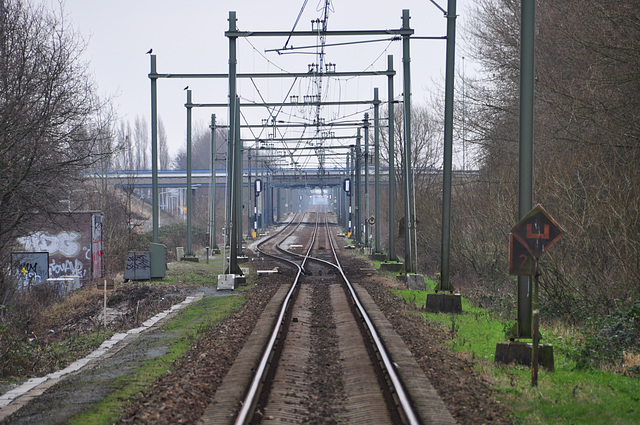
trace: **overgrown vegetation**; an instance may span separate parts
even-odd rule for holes
[[[179,224],[172,224],[160,227],[159,232],[159,242],[167,246],[167,261],[179,261],[176,257],[176,247],[180,246],[184,247],[186,238],[187,230],[186,224],[181,223]],[[194,252],[200,252],[208,245],[207,234],[207,230],[204,224],[201,222],[192,225],[192,245]],[[145,234],[141,239],[141,244],[148,247],[148,245],[151,241],[151,234]]]
[[[97,348],[107,339],[113,335],[114,331],[99,331],[84,335],[73,335],[63,340],[49,343],[46,338],[30,338],[26,339],[11,333],[12,330],[4,325],[0,325],[0,338],[2,342],[0,369],[0,383],[11,383],[15,380],[20,380],[24,377],[41,376],[64,368],[74,361],[87,355]]]
[[[623,366],[633,357],[640,358],[640,301],[629,307],[621,307],[605,317],[595,317],[588,320],[587,325],[582,331],[585,340],[576,350],[574,357],[579,368],[599,367],[605,365]],[[624,371],[630,375],[640,376],[640,362],[631,366]]]
[[[32,219],[75,207],[72,203],[72,194],[81,187],[81,174],[110,154],[101,143],[108,133],[110,111],[98,97],[87,66],[79,59],[84,47],[84,41],[66,23],[61,10],[51,12],[46,5],[26,0],[3,0],[0,5],[0,304],[7,305],[6,299],[12,290],[8,274],[11,247],[16,237],[33,230]]]
[[[30,377],[46,375],[59,369],[88,354],[98,347],[116,331],[128,330],[139,325],[157,312],[166,309],[183,298],[177,286],[159,285],[121,284],[108,294],[107,307],[119,313],[108,322],[106,331],[103,326],[103,316],[104,292],[95,288],[87,288],[77,291],[67,298],[61,298],[45,285],[37,286],[31,291],[21,293],[14,308],[6,312],[0,325],[0,386]]]
[[[636,112],[640,107],[637,91],[640,54],[628,43],[640,33],[635,17],[640,11],[637,1],[621,1],[612,6],[606,2],[577,0],[558,2],[538,1],[536,42],[535,203],[541,203],[566,230],[566,235],[544,261],[540,280],[543,292],[543,303],[548,313],[563,318],[583,321],[590,317],[615,315],[634,304],[640,292],[640,265],[636,255],[640,247],[639,227],[640,177],[637,166],[640,153],[638,138],[640,123]],[[517,221],[519,34],[520,2],[515,0],[484,0],[477,3],[472,24],[467,29],[470,54],[482,67],[482,74],[467,82],[465,123],[470,140],[477,148],[480,179],[459,189],[454,215],[459,219],[455,235],[456,255],[462,264],[472,264],[475,272],[489,280],[497,280],[502,287],[510,282],[507,276],[507,233]]]
[[[557,323],[547,323],[542,327],[543,341],[552,344],[554,348],[555,366],[554,373],[541,368],[537,387],[531,387],[531,373],[528,367],[498,364],[494,363],[496,344],[504,339],[508,326],[490,310],[475,307],[463,297],[463,313],[458,315],[424,313],[427,293],[431,292],[436,282],[428,282],[428,291],[395,290],[394,292],[412,306],[429,321],[437,323],[449,332],[451,348],[468,356],[475,362],[477,370],[492,381],[500,399],[513,410],[515,424],[547,423],[560,424],[600,424],[604,423],[633,424],[640,422],[640,410],[637,405],[640,400],[640,380],[637,371],[640,366],[640,357],[628,355],[617,366],[605,369],[585,368],[581,366],[581,348],[583,344],[589,345],[589,337],[575,332],[573,328]]]
[[[94,328],[88,329],[91,324],[85,322],[88,318],[99,313],[103,293],[94,289],[82,290],[63,300],[46,285],[34,286],[31,291],[22,293],[12,308],[7,309],[0,324],[0,383],[4,384],[27,377],[44,375],[67,365],[76,359],[87,354],[100,345],[112,332],[98,331],[100,325],[97,321],[93,324]]]

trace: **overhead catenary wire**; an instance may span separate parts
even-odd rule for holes
[[[303,4],[296,19],[292,28],[289,36],[285,42],[284,47],[282,48],[286,49],[289,42],[294,32],[308,2],[308,0],[304,0]]]
[[[313,125],[318,135],[335,132],[339,135],[344,134],[343,129],[332,128],[331,124],[337,122],[346,122],[373,110],[372,106],[361,108],[341,104],[340,100],[346,95],[344,84],[356,77],[344,78],[334,75],[330,72],[324,72],[324,67],[316,67],[316,78],[325,79],[326,89],[319,92],[313,89],[315,84],[312,80],[304,78],[300,79],[295,74],[295,79],[288,88],[287,93],[283,99],[283,103],[296,87],[300,90],[304,80],[306,84],[306,92],[308,96],[316,95],[328,99],[337,95],[336,105],[327,106],[323,113],[324,117],[320,121],[319,104],[314,104],[312,108],[302,102],[291,108],[284,105],[274,107],[275,102],[265,106],[268,115],[259,132],[251,131],[252,138],[259,140],[271,141],[287,151],[292,163],[296,164],[295,151],[302,146],[313,146],[317,144],[318,154],[317,162],[320,167],[324,153],[323,144],[319,142],[301,142],[294,145],[278,143],[276,139],[290,134],[301,138],[308,134],[307,129]],[[295,47],[290,44],[308,1],[305,0],[294,25],[282,49],[291,49],[300,53],[304,50],[315,49],[320,50],[323,44],[332,47],[381,43],[387,43],[376,57],[364,70],[370,70],[400,37],[390,36],[374,40],[358,40],[350,42],[324,43],[309,46]],[[285,73],[291,73],[282,66],[276,64],[266,55],[247,37],[240,37],[246,41],[254,53],[254,61],[259,58],[264,59],[265,63]],[[318,6],[324,9],[325,20],[311,21],[316,23],[315,28],[320,36],[324,36],[326,29],[326,13],[332,6],[329,1],[321,0]],[[308,124],[301,129],[274,124],[281,115],[287,121],[300,120]],[[251,83],[258,97],[265,103],[265,97],[260,86],[254,78],[250,77]],[[297,167],[309,165],[314,159],[310,158],[303,161],[298,161]],[[242,121],[250,127],[250,116],[242,113]],[[325,51],[314,52],[324,60]],[[269,131],[269,121],[273,122],[273,132]],[[276,51],[278,49],[266,49],[264,52]],[[297,107],[302,114],[294,112]]]
[[[253,78],[250,79],[252,83],[263,103],[267,103],[266,102],[255,82]],[[272,120],[276,120],[276,119],[283,107],[281,104],[280,108],[276,114],[274,115],[269,108],[270,107],[266,107]],[[298,79],[297,76],[292,83],[289,89],[289,90],[285,96],[285,100],[288,97],[291,91],[295,85]],[[261,133],[262,135],[262,130]]]
[[[324,47],[334,47],[354,45],[365,44],[388,41],[397,41],[402,39],[398,35],[390,38],[378,39],[364,40],[334,43],[325,44]],[[309,45],[305,46],[302,46],[277,49],[266,49],[264,53],[275,52],[282,55],[287,54],[305,54],[305,52],[298,52],[298,50],[319,48],[319,45]],[[311,52],[308,54],[316,54]]]

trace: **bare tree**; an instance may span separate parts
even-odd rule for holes
[[[84,47],[80,37],[67,27],[62,17],[62,10],[51,12],[42,5],[35,5],[26,0],[2,0],[0,4],[0,258],[6,261],[8,249],[19,234],[29,231],[28,225],[33,217],[59,211],[70,204],[70,195],[74,189],[82,184],[81,173],[109,152],[102,144],[109,123],[99,114],[103,106],[97,97],[86,65],[79,60]],[[8,269],[3,263],[0,267],[0,300],[10,288],[4,272]]]
[[[419,245],[431,244],[433,247],[431,226],[438,217],[434,213],[433,208],[439,208],[439,200],[435,199],[439,194],[439,190],[435,189],[436,183],[440,181],[438,170],[442,160],[441,127],[429,107],[422,105],[413,105],[411,115],[411,138],[412,146],[411,150],[414,192],[412,196],[415,201],[415,220],[417,233],[411,237],[417,237]],[[404,120],[402,106],[396,104],[394,114],[394,159],[397,202],[391,204],[395,211],[395,216],[400,220],[393,226],[402,231],[401,223],[404,218],[403,202],[404,196],[404,181],[403,170],[405,166],[404,149]],[[380,136],[380,149],[381,163],[389,164],[389,138],[388,125],[383,124]],[[421,258],[417,267],[424,269],[427,263],[433,263],[430,255]],[[403,255],[404,245],[396,247],[400,255]],[[388,113],[386,110],[383,114],[383,122],[388,121]]]
[[[411,116],[412,154],[413,168],[418,180],[437,168],[442,156],[442,149],[438,135],[437,121],[426,106],[413,106]],[[401,185],[403,181],[402,171],[404,167],[404,158],[403,154],[404,146],[403,128],[404,124],[402,105],[396,105],[394,113],[394,151],[396,179],[397,184]],[[389,148],[388,125],[384,125],[380,134],[380,148],[381,162],[389,164]]]
[[[640,172],[637,165],[640,161],[640,96],[640,53],[636,41],[640,36],[640,4],[632,0],[624,0],[611,4],[602,0],[571,0],[560,2],[540,0],[537,10],[536,46],[535,167],[534,202],[543,204],[568,231],[563,240],[545,260],[541,282],[547,296],[548,307],[561,314],[605,313],[620,303],[633,303],[639,294],[640,264],[637,260],[640,249]],[[456,236],[461,242],[451,245],[465,247],[456,253],[467,259],[477,273],[493,281],[509,283],[506,270],[508,230],[517,222],[518,107],[520,0],[479,0],[473,13],[474,20],[467,30],[471,57],[481,65],[482,73],[473,81],[466,80],[466,126],[468,136],[480,149],[480,178],[467,193],[462,204],[458,204],[458,222],[465,221]]]
[[[132,145],[130,142],[131,138],[131,128],[129,124],[121,120],[118,127],[114,132],[114,151],[111,160],[111,168],[114,170],[129,170],[134,169],[135,159],[134,161],[135,154],[133,150]]]
[[[112,159],[112,165],[114,169],[138,170],[151,168],[151,162],[150,149],[151,141],[149,136],[148,125],[145,118],[141,116],[137,116],[132,129],[131,122],[125,121],[121,121],[120,126],[115,133],[115,153]],[[158,126],[158,159],[159,169],[165,170],[170,168],[171,160],[168,149],[168,143],[166,131],[162,121],[160,120]]]
[[[83,46],[81,39],[65,25],[60,13],[51,13],[42,6],[35,6],[25,0],[5,0],[1,3],[0,24],[0,250],[5,246],[33,214],[60,210],[60,200],[67,197],[70,190],[77,182],[77,174],[100,157],[99,149],[95,149],[99,136],[95,117],[101,106],[94,93],[94,88],[85,65],[79,59]]]
[[[170,168],[171,162],[170,156],[168,148],[168,143],[167,134],[162,120],[159,118],[158,129],[158,155],[159,169],[166,170]]]
[[[195,126],[192,135],[192,169],[209,169],[211,166],[211,133],[208,126],[200,125],[202,126]],[[219,160],[227,149],[226,145],[227,141],[227,133],[226,129],[217,129],[216,145],[217,159]],[[173,160],[174,169],[186,169],[187,161],[186,147],[179,150]],[[216,167],[219,168],[223,161],[218,161]]]
[[[150,159],[149,161],[150,146],[149,127],[144,116],[137,115],[134,122],[133,142],[136,155],[136,165],[135,169],[139,170],[148,169],[150,168]]]

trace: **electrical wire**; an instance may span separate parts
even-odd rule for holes
[[[306,6],[308,2],[308,0],[304,0],[304,2],[298,15],[295,21],[292,29],[289,36],[285,42],[284,47],[282,48],[286,49],[287,45],[288,44],[299,21]]]
[[[291,72],[283,68],[276,64],[265,56],[262,52],[255,47],[248,37],[243,37],[242,40],[246,41],[254,50],[257,53],[268,63],[276,68],[282,72],[287,74],[291,74]]]
[[[268,113],[271,120],[275,121],[279,115],[286,115],[289,119],[296,118],[309,123],[309,127],[315,126],[318,132],[319,121],[310,119],[313,113],[309,107],[301,103],[297,108],[303,115],[284,111],[282,105],[278,108],[266,107]],[[342,122],[348,122],[349,118],[360,116],[364,113],[373,111],[372,105],[365,109],[359,109],[352,113],[342,114],[343,105],[337,105],[333,118],[327,124],[324,120],[324,128],[331,128],[331,123]],[[327,46],[337,46],[353,44],[358,44],[388,41],[387,45],[365,70],[371,69],[389,49],[392,44],[399,37],[393,37],[388,39],[376,40],[368,40],[344,43],[335,43]],[[320,95],[326,100],[330,97],[330,89],[333,81],[337,83],[338,95],[338,101],[342,98],[343,84],[356,77],[340,78],[323,73],[322,76],[327,76],[327,90]],[[255,52],[270,65],[285,73],[291,73],[273,62],[259,50],[248,38],[244,38]],[[308,2],[305,0],[290,34],[282,49],[286,49]],[[283,149],[295,164],[295,152],[300,146],[301,141],[294,146],[284,145]],[[301,91],[302,86],[296,77],[291,85],[284,99],[288,97],[295,86]],[[260,89],[252,77],[251,83],[262,101],[266,103]],[[276,136],[275,131],[282,137],[291,129],[277,127],[272,136]],[[260,139],[268,126],[264,126],[258,135],[252,130],[252,136],[256,139]],[[313,93],[313,82],[306,79],[308,83],[306,87],[306,94]],[[317,48],[321,46],[304,46],[298,49]],[[306,133],[307,127],[304,127],[300,137],[302,138]],[[307,159],[302,163],[306,166],[312,159]],[[243,120],[248,124],[247,117],[242,113]],[[321,0],[320,4],[324,3],[326,8],[327,2]]]
[[[326,44],[323,46],[328,47],[336,47],[353,45],[366,44],[388,41],[390,42],[402,40],[400,36],[396,36],[389,38],[364,40],[343,42]],[[317,54],[312,52],[299,52],[296,50],[311,49],[316,49],[322,46],[318,45],[309,45],[305,46],[302,46],[277,49],[266,49],[264,53],[276,52],[280,55],[293,54]]]

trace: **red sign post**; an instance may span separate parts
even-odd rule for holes
[[[531,290],[532,317],[531,324],[532,330],[531,334],[533,339],[531,365],[532,363],[532,386],[537,386],[538,370],[539,326],[538,291],[539,287],[538,272],[538,260],[565,232],[546,211],[539,203],[511,230],[510,239],[510,250],[509,269],[511,274],[522,275],[529,275],[535,277]]]

